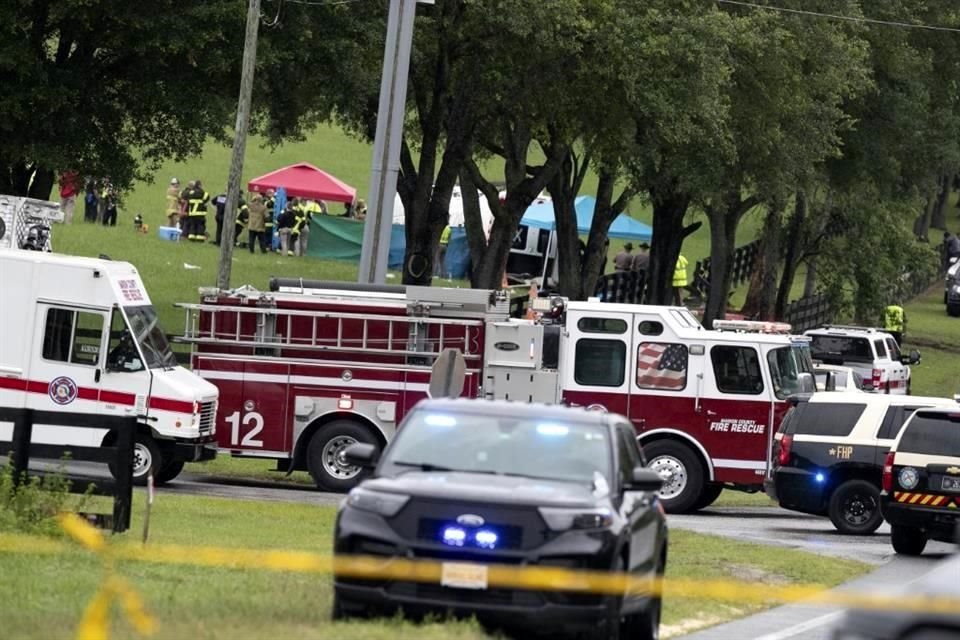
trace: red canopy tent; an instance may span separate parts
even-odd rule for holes
[[[277,189],[282,186],[286,191],[288,197],[294,197],[337,202],[349,203],[354,201],[356,194],[356,190],[333,176],[308,163],[298,163],[277,170],[254,179],[248,183],[248,191],[253,192],[265,192],[269,189]]]

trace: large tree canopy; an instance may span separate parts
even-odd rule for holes
[[[117,184],[125,185],[166,158],[178,158],[197,153],[208,134],[222,134],[236,100],[243,32],[244,1],[238,0],[160,0],[144,3],[117,0],[11,0],[0,4],[0,107],[0,192],[48,196],[56,171],[72,168],[91,175],[108,176]]]

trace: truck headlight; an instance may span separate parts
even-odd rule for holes
[[[348,494],[346,502],[349,506],[362,510],[372,512],[388,518],[397,514],[406,504],[409,500],[410,496],[373,491],[357,487]]]
[[[554,531],[583,530],[608,529],[613,523],[614,517],[612,510],[605,508],[588,509],[541,507],[537,510],[549,528]]]

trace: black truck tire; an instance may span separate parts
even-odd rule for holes
[[[880,506],[880,493],[878,488],[870,482],[859,479],[854,479],[843,482],[833,491],[828,504],[828,514],[833,524],[839,532],[852,535],[869,535],[876,531],[883,522]]]
[[[339,458],[343,450],[354,443],[369,443],[380,449],[380,443],[377,437],[367,426],[348,419],[339,419],[326,424],[314,433],[308,445],[306,455],[307,467],[318,488],[332,492],[347,492],[368,475],[368,471],[345,463]]]
[[[894,550],[899,554],[910,556],[918,556],[922,554],[927,544],[927,538],[921,529],[901,525],[891,524],[891,540]]]

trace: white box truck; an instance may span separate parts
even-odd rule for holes
[[[177,364],[137,270],[129,263],[32,251],[0,249],[0,406],[105,415],[138,416],[139,423],[134,456],[134,481],[143,484],[151,473],[159,484],[174,479],[186,462],[212,459],[215,455],[215,421],[219,389]],[[33,442],[107,447],[116,435],[108,430],[80,430],[48,425],[34,425]],[[0,438],[12,439],[12,423],[0,423]]]

